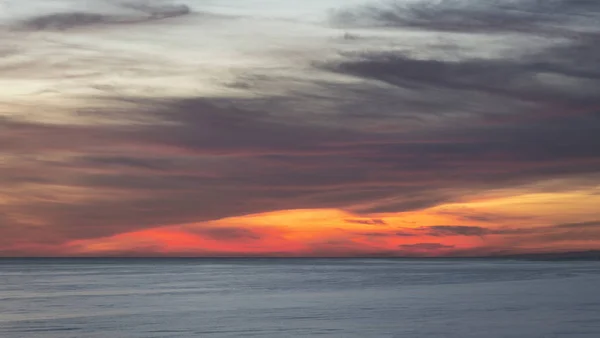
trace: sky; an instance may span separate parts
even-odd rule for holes
[[[0,256],[472,256],[600,249],[600,2],[592,0],[303,0],[185,0],[163,1],[119,0],[1,0],[0,5]]]

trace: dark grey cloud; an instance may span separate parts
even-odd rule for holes
[[[413,237],[417,235],[415,234],[410,232],[404,231],[397,231],[393,233],[395,235],[393,236],[402,237]]]
[[[382,219],[346,219],[345,222],[350,223],[360,224],[369,225],[387,225],[387,223]]]
[[[526,31],[532,34],[543,34],[545,30],[537,26],[540,21],[554,20],[553,31],[562,37],[538,46],[522,44],[529,39],[520,33],[503,41],[505,48],[482,57],[472,51],[486,50],[485,42],[479,49],[458,43],[463,39],[454,38],[456,51],[449,53],[424,53],[410,49],[402,50],[396,48],[369,50],[343,54],[341,58],[332,62],[325,61],[317,64],[324,69],[378,82],[399,88],[398,95],[403,96],[404,105],[398,111],[410,110],[422,118],[426,112],[436,115],[470,115],[496,122],[530,123],[544,116],[588,111],[592,115],[597,115],[600,104],[596,93],[600,88],[600,74],[597,68],[600,56],[598,29],[593,18],[600,18],[600,8],[595,2],[557,1],[545,2],[521,0],[509,2],[485,1],[481,2],[457,1],[431,2],[425,1],[393,3],[388,6],[374,7],[354,12],[357,21],[374,13],[381,13],[381,20],[397,20],[400,25],[407,24],[403,18],[419,17],[424,29],[440,30],[439,36],[449,36],[446,20],[455,20],[458,25],[465,24],[463,32],[472,35],[478,31],[473,25],[497,31],[516,30],[522,28],[518,23],[510,20],[511,16],[524,17],[523,23],[537,25]],[[558,25],[568,19],[579,21],[575,26],[587,28],[573,34],[570,24]],[[498,17],[502,27],[495,26],[487,16]],[[399,13],[389,14],[390,7]],[[508,107],[501,113],[499,107]],[[586,19],[589,24],[579,22]]]
[[[595,38],[585,34],[583,38],[535,52],[534,54],[517,57],[500,56],[493,59],[479,59],[465,58],[456,60],[424,59],[394,52],[367,52],[325,65],[326,69],[367,79],[374,79],[414,93],[413,101],[438,100],[440,96],[461,98],[465,102],[470,102],[470,106],[446,105],[447,112],[461,111],[469,117],[428,131],[429,137],[435,133],[435,138],[419,144],[413,142],[421,136],[411,135],[412,142],[397,142],[366,145],[374,155],[385,152],[388,156],[370,155],[372,161],[384,161],[389,164],[401,162],[403,167],[412,166],[417,171],[422,166],[430,169],[439,167],[444,176],[454,172],[451,163],[466,167],[471,159],[483,160],[506,174],[504,179],[511,180],[508,166],[518,162],[523,176],[551,176],[567,174],[575,167],[562,161],[568,159],[584,162],[590,173],[597,172],[600,122],[599,113],[600,102],[596,93],[600,88],[600,78],[594,65],[600,56]],[[526,107],[512,109],[513,113],[497,114],[493,107],[499,105],[510,105],[517,102],[528,103]],[[427,156],[433,148],[440,156]],[[442,165],[438,160],[441,156],[449,159]],[[414,116],[425,116],[418,110],[414,110]],[[478,96],[478,101],[468,101]],[[400,159],[394,154],[403,154]],[[503,175],[498,171],[498,180]]]
[[[575,242],[583,243],[593,241],[600,239],[600,222],[596,221],[585,221],[587,222],[565,223],[533,227],[529,226],[525,223],[515,226],[487,229],[482,229],[487,233],[484,235],[499,235],[507,238],[510,243],[514,245],[525,244],[541,244]]]
[[[453,194],[449,194],[442,191],[438,192],[433,192],[421,185],[414,188],[405,188],[399,187],[395,189],[395,195],[401,197],[394,198],[392,202],[387,201],[385,200],[362,207],[363,206],[355,208],[355,211],[365,213],[380,213],[406,211],[424,209],[440,204],[451,201],[457,196]],[[420,193],[423,195],[421,196],[414,196]]]
[[[525,227],[507,228],[492,228],[479,226],[457,225],[436,225],[432,226],[426,226],[414,228],[405,228],[405,230],[399,231],[371,232],[362,232],[361,235],[369,237],[413,237],[420,236],[443,237],[465,236],[470,237],[474,236],[483,238],[487,236],[500,235],[517,235],[540,234],[550,234],[555,227],[551,227],[529,228]]]
[[[541,236],[538,240],[553,241],[559,242],[564,241],[578,241],[582,242],[600,240],[600,221],[596,220],[586,222],[566,223],[558,224],[548,227],[547,231],[541,228],[540,232]]]
[[[471,221],[487,223],[517,222],[522,223],[522,222],[531,220],[532,216],[524,216],[504,215],[496,213],[484,212],[479,211],[470,209],[465,207],[465,208],[454,209],[450,210],[442,210],[436,213],[442,215],[446,215],[458,218],[459,219],[467,221]]]
[[[414,237],[420,235],[417,233],[405,231],[394,231],[392,232],[365,232],[357,233],[360,235],[370,237]]]
[[[363,232],[365,233],[360,233],[361,236],[371,237],[389,237],[393,235],[388,233],[368,232]]]
[[[600,87],[600,73],[593,65],[597,63],[600,50],[591,38],[583,47],[581,40],[575,44],[552,48],[538,54],[517,59],[506,58],[492,59],[463,59],[459,60],[417,59],[404,54],[387,52],[360,53],[350,56],[344,61],[323,66],[333,71],[380,81],[403,88],[421,91],[421,94],[426,94],[434,89],[454,92],[475,97],[477,93],[491,95],[512,100],[581,106],[598,104],[598,99],[594,92]]]
[[[572,242],[597,242],[600,238],[600,231],[597,229],[589,229],[585,230],[576,230],[564,232],[552,233],[541,233],[531,242],[546,243],[556,242],[555,243],[574,241]]]
[[[547,226],[529,227],[524,225],[517,227],[494,230],[494,234],[506,235],[508,240],[513,245],[561,245],[568,243],[575,243],[579,245],[585,245],[588,243],[594,243],[600,240],[600,222],[596,221],[589,221],[585,222],[569,223],[556,224]]]
[[[597,221],[580,222],[572,223],[566,223],[555,225],[554,228],[559,229],[584,229],[588,228],[592,229],[596,229],[600,231],[600,220],[595,220]]]
[[[392,1],[334,12],[332,20],[335,24],[343,26],[389,27],[414,28],[428,30],[488,33],[529,32],[536,34],[543,32],[551,33],[556,31],[555,26],[573,26],[587,19],[588,23],[593,20],[600,8],[597,2],[592,0],[573,0],[539,1],[535,0],[501,1],[490,0],[474,1],[459,0],[439,1],[425,0],[423,1]]]
[[[427,227],[428,231],[427,232],[428,235],[437,237],[454,236],[478,236],[480,237],[488,234],[493,233],[492,230],[485,228],[477,226],[469,226],[447,225],[438,225],[436,226],[431,226]]]
[[[70,13],[54,13],[27,19],[19,23],[19,27],[28,30],[63,30],[81,26],[105,23],[114,23],[119,22],[116,18],[106,15],[92,13],[76,12],[72,12]]]
[[[411,251],[431,251],[444,250],[451,249],[455,247],[454,245],[446,245],[439,243],[417,243],[415,244],[407,244],[399,245],[399,248],[404,250]]]
[[[288,153],[325,154],[338,152],[341,147],[350,142],[361,142],[361,134],[343,127],[314,124],[299,117],[287,116],[273,112],[242,109],[231,103],[223,107],[205,98],[184,99],[159,101],[140,101],[136,109],[150,115],[159,117],[173,124],[172,126],[164,125],[140,134],[140,138],[146,138],[151,142],[158,142],[166,146],[171,146],[192,152],[228,155],[284,155]]]
[[[600,236],[600,222],[596,221],[588,221],[590,222],[569,223],[544,226],[531,227],[526,225],[522,225],[509,227],[490,227],[463,225],[442,225],[426,226],[414,228],[407,228],[403,231],[365,232],[360,233],[360,235],[371,237],[410,237],[421,236],[444,237],[465,236],[470,237],[475,236],[483,239],[489,236],[508,236],[512,238],[518,237],[525,241],[529,236],[534,241],[566,241],[570,240],[589,241],[597,240]]]
[[[565,234],[571,231],[583,231],[587,230],[596,231],[600,232],[600,221],[596,220],[591,221],[568,223],[562,223],[544,226],[530,227],[522,226],[510,227],[499,229],[493,230],[493,233],[504,234],[535,234],[546,233]]]
[[[15,28],[19,29],[36,31],[49,30],[66,30],[89,26],[102,25],[129,24],[147,22],[172,17],[182,16],[190,13],[190,8],[184,4],[176,5],[151,5],[133,2],[131,3],[118,3],[117,8],[128,10],[120,13],[108,13],[100,11],[95,12],[77,11],[49,13],[23,19],[14,24]]]

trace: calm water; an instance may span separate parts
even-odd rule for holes
[[[436,337],[458,338],[600,337],[600,262],[542,262],[456,260],[318,259],[131,260],[6,260],[0,260],[0,337],[78,337],[302,337],[317,336],[340,337]]]

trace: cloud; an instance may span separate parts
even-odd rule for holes
[[[363,232],[358,234],[369,237],[424,237],[428,236],[435,237],[453,237],[457,236],[476,237],[480,237],[496,235],[512,235],[535,234],[547,233],[555,227],[533,229],[531,228],[490,228],[478,226],[456,225],[434,225],[430,226],[423,226],[416,228],[405,228],[405,230],[399,231],[369,232]]]
[[[106,145],[107,147],[118,144],[123,141],[124,130],[118,127],[53,123],[43,123],[32,121],[24,121],[16,118],[0,117],[0,151],[7,153],[35,152],[49,151],[80,150],[100,144]]]
[[[597,135],[600,122],[598,111],[600,101],[591,88],[600,88],[600,76],[590,68],[593,63],[584,59],[593,47],[592,40],[572,42],[577,48],[568,51],[569,47],[557,47],[539,51],[536,57],[484,59],[461,59],[457,60],[425,59],[389,52],[368,52],[328,64],[325,68],[341,73],[380,81],[414,93],[413,100],[436,100],[440,97],[453,97],[471,100],[472,106],[464,109],[459,106],[446,106],[447,115],[460,110],[465,117],[454,122],[449,126],[436,129],[436,136],[434,140],[429,133],[422,135],[429,138],[427,143],[416,144],[414,136],[412,143],[393,142],[370,146],[374,154],[386,152],[390,163],[398,159],[393,154],[403,154],[405,163],[407,154],[415,154],[416,161],[410,163],[416,167],[422,165],[431,168],[440,164],[437,159],[444,158],[450,160],[442,166],[448,171],[450,163],[460,163],[464,166],[477,156],[485,157],[487,163],[495,162],[501,165],[515,164],[524,165],[522,175],[528,172],[533,175],[555,175],[568,172],[567,166],[554,161],[572,156],[587,163],[586,167],[592,172],[597,172],[597,157],[594,151],[600,144]],[[493,108],[497,103],[490,98],[506,104],[527,103],[528,107],[516,109],[511,113],[499,114]],[[566,61],[566,55],[570,55],[572,60],[582,60],[578,62]],[[431,151],[439,153],[434,156]]]
[[[529,56],[518,59],[503,58],[497,59],[470,58],[457,60],[419,59],[397,52],[365,52],[347,56],[346,60],[331,64],[325,64],[324,68],[337,72],[377,80],[406,89],[419,90],[426,94],[435,89],[470,95],[483,94],[494,95],[502,98],[535,102],[545,101],[562,104],[574,103],[598,105],[598,100],[588,85],[597,86],[600,81],[600,73],[591,67],[591,62],[572,62],[599,51],[592,51],[593,42],[589,41],[586,48],[580,46],[581,42],[563,47],[557,47]],[[572,60],[568,64],[564,57],[568,57]]]
[[[261,236],[251,230],[245,228],[227,227],[209,227],[203,228],[193,229],[193,233],[201,234],[202,235],[215,240],[224,241],[249,240],[257,240],[261,238]]]
[[[24,29],[33,30],[65,29],[81,26],[103,23],[109,23],[114,20],[107,16],[99,14],[76,12],[70,13],[58,13],[40,16],[22,21],[20,24]]]
[[[121,3],[116,5],[114,9],[121,9],[120,13],[103,13],[101,10],[97,12],[72,11],[49,13],[22,19],[13,25],[20,29],[33,31],[52,30],[68,30],[86,26],[109,25],[142,23],[172,17],[182,16],[190,13],[190,8],[184,4],[163,6],[155,5],[149,5],[134,2],[130,3]]]
[[[207,34],[198,49],[190,48],[188,33],[199,29],[187,20],[175,26],[160,26],[170,50],[158,61],[149,46],[163,46],[164,39],[153,40],[154,31],[108,36],[105,31],[94,31],[87,48],[73,47],[71,40],[85,40],[90,32],[82,28],[151,21],[163,16],[188,14],[187,7],[116,6],[112,11],[73,8],[49,13],[41,11],[20,21],[29,30],[74,29],[83,38],[72,39],[62,34],[9,33],[17,47],[8,46],[0,61],[6,83],[11,83],[0,107],[0,149],[0,214],[12,215],[0,221],[0,231],[13,243],[27,240],[45,245],[62,241],[92,240],[174,224],[192,223],[279,210],[334,208],[351,212],[339,222],[349,228],[377,228],[304,243],[318,252],[354,253],[397,252],[399,243],[420,235],[429,240],[482,241],[468,237],[485,236],[486,244],[508,238],[528,244],[546,235],[548,243],[557,243],[560,234],[584,238],[574,232],[593,231],[596,223],[530,227],[531,216],[508,216],[499,211],[462,211],[435,215],[443,218],[410,230],[394,228],[384,213],[411,212],[454,202],[466,202],[483,192],[515,188],[536,191],[539,182],[559,181],[551,191],[596,185],[600,168],[600,100],[597,94],[600,86],[598,34],[587,26],[588,19],[597,16],[597,4],[586,1],[554,1],[550,4],[525,0],[509,2],[419,2],[361,9],[351,14],[373,26],[418,28],[433,34],[412,35],[401,29],[361,30],[361,39],[331,40],[343,32],[314,26],[300,38],[283,35],[267,43],[254,43],[250,34],[285,23],[224,23],[234,42],[228,47],[220,35]],[[242,224],[243,228],[205,228],[196,235],[219,241],[257,242],[265,233]],[[231,76],[247,85],[232,89],[222,83]],[[373,243],[394,241],[392,252],[384,251]],[[530,36],[549,34],[561,38],[540,42]],[[196,82],[207,70],[215,72],[206,83]],[[447,37],[454,50],[434,46]],[[427,246],[401,248],[405,250],[427,250]],[[480,33],[504,33],[502,39]],[[64,80],[73,87],[63,92]],[[582,28],[575,35],[577,19]],[[353,24],[345,22],[351,35]],[[328,48],[321,48],[326,35]]]
[[[351,223],[368,225],[387,225],[387,223],[382,219],[348,219],[344,222]]]
[[[487,236],[495,236],[496,240],[500,239],[500,242],[510,243],[511,246],[518,247],[561,246],[570,245],[580,250],[583,242],[584,248],[586,243],[596,243],[600,238],[600,223],[597,221],[585,221],[587,222],[566,223],[538,226],[529,226],[525,224],[509,227],[496,227],[486,229]]]
[[[392,235],[399,237],[412,237],[417,236],[417,234],[405,231],[397,231]]]
[[[587,230],[578,230],[565,232],[555,233],[551,233],[541,234],[533,239],[532,238],[532,242],[543,243],[547,244],[550,243],[563,243],[567,242],[586,243],[597,243],[600,239],[600,231],[597,229],[589,229]]]
[[[434,137],[427,128],[419,134],[380,131],[309,122],[279,113],[238,108],[234,99],[227,107],[205,98],[145,100],[134,98],[127,101],[128,114],[145,116],[154,123],[115,125],[94,125],[46,124],[5,119],[2,148],[5,153],[14,154],[15,158],[0,170],[14,188],[27,184],[49,196],[47,200],[32,198],[34,193],[20,193],[28,202],[12,208],[26,214],[34,214],[52,224],[54,234],[68,238],[101,236],[153,226],[207,220],[243,214],[285,209],[333,207],[353,210],[360,213],[397,212],[422,209],[465,197],[462,189],[484,189],[563,175],[589,174],[597,171],[595,152],[597,128],[592,117],[562,117],[557,121],[544,121],[529,125],[520,124],[464,125],[435,131]],[[67,186],[86,198],[76,199],[56,186]],[[465,229],[440,229],[436,232],[438,236]],[[46,156],[26,158],[19,155],[25,151]],[[381,222],[367,218],[374,226]],[[109,114],[120,112],[102,108]],[[119,106],[119,99],[109,106]]]
[[[498,223],[510,222],[512,223],[517,222],[521,222],[529,220],[533,217],[531,216],[523,216],[505,215],[497,213],[484,212],[471,209],[466,207],[457,208],[446,210],[441,210],[437,212],[437,214],[454,217],[464,221],[471,221],[489,223]]]
[[[483,236],[494,232],[489,229],[477,226],[465,226],[443,225],[438,225],[436,226],[431,226],[427,227],[428,231],[428,235],[437,237],[452,236]]]
[[[129,2],[121,2],[120,5],[124,8],[128,8],[136,10],[141,12],[148,13],[153,19],[185,15],[190,13],[190,7],[184,4],[169,4],[161,5],[158,3],[155,4],[146,2],[131,1]]]
[[[540,231],[539,239],[538,237],[537,240],[549,242],[563,242],[567,241],[590,242],[595,242],[600,240],[600,222],[599,220],[592,221],[569,223],[556,224]]]
[[[98,168],[114,168],[122,171],[131,168],[137,170],[139,169],[151,171],[163,171],[176,170],[178,165],[177,161],[166,158],[117,156],[84,156],[74,159],[75,165],[82,166],[88,166]]]
[[[402,108],[413,110],[423,118],[425,113],[479,117],[495,123],[526,123],[569,112],[597,114],[600,103],[595,92],[600,86],[600,74],[596,67],[600,53],[597,42],[598,36],[592,21],[600,16],[600,9],[595,2],[555,1],[547,3],[523,0],[508,3],[491,1],[473,3],[469,1],[453,1],[435,2],[423,1],[395,3],[391,5],[360,10],[353,14],[359,18],[379,13],[382,20],[397,20],[404,26],[404,18],[416,17],[424,29],[441,30],[434,35],[449,39],[455,51],[436,51],[432,45],[435,38],[428,37],[432,42],[418,50],[410,48],[374,48],[342,53],[338,59],[318,62],[318,66],[324,69],[397,87],[406,104]],[[551,26],[559,38],[536,44],[531,36],[520,33],[508,36],[500,43],[504,48],[496,49],[483,38],[478,44],[477,28],[471,25],[493,30],[521,30],[521,25],[509,19],[513,16],[523,19],[523,24],[533,25],[527,32],[533,34],[542,34]],[[464,24],[464,39],[449,33],[445,20],[456,20],[456,25]],[[536,23],[555,20],[554,24],[544,28]],[[501,26],[495,25],[487,16],[497,17]],[[390,15],[390,7],[398,13]],[[473,40],[478,46],[464,42]],[[511,107],[504,112],[499,107]],[[570,28],[582,30],[574,33]],[[562,26],[561,22],[572,22]]]
[[[553,228],[558,229],[583,229],[587,228],[598,229],[600,230],[600,221],[596,220],[596,221],[581,222],[571,223],[566,223],[560,224],[553,226]]]
[[[373,237],[412,237],[419,236],[419,234],[414,232],[402,231],[390,231],[386,232],[365,232],[357,233],[362,236]]]
[[[567,0],[549,1],[523,0],[506,2],[489,0],[477,1],[458,0],[442,1],[423,0],[425,1],[395,1],[334,12],[332,19],[334,23],[345,27],[350,26],[416,28],[425,30],[488,33],[525,32],[537,33],[546,31],[553,32],[555,26],[574,26],[583,19],[593,20],[594,16],[600,9],[597,2],[588,0]]]

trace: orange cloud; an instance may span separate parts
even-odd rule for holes
[[[358,214],[338,209],[308,209],[286,210],[223,218],[211,221],[162,226],[120,233],[105,237],[71,240],[61,244],[38,245],[31,243],[19,242],[3,248],[5,256],[21,252],[42,252],[46,255],[102,256],[106,255],[163,256],[367,256],[375,255],[394,256],[428,256],[467,255],[591,249],[600,245],[600,220],[594,218],[596,205],[600,204],[600,195],[582,191],[559,193],[533,193],[514,191],[504,191],[500,193],[474,198],[472,202],[450,203],[418,211],[395,213]],[[569,205],[571,209],[562,213],[557,211],[559,205]]]
[[[427,233],[426,226],[450,220],[449,216],[429,214],[408,213],[404,215],[388,215],[373,222],[373,218],[359,216],[341,210],[331,209],[308,209],[306,210],[289,210],[227,218],[209,222],[162,227],[125,233],[103,238],[71,241],[64,248],[69,254],[86,255],[124,254],[125,253],[157,255],[273,255],[290,256],[353,255],[360,254],[369,255],[381,253],[392,255],[425,253],[430,254],[439,253],[437,249],[458,248],[471,248],[481,245],[481,238],[449,238],[453,237],[465,237],[460,235],[441,238]],[[425,247],[419,244],[433,239],[438,247]]]

